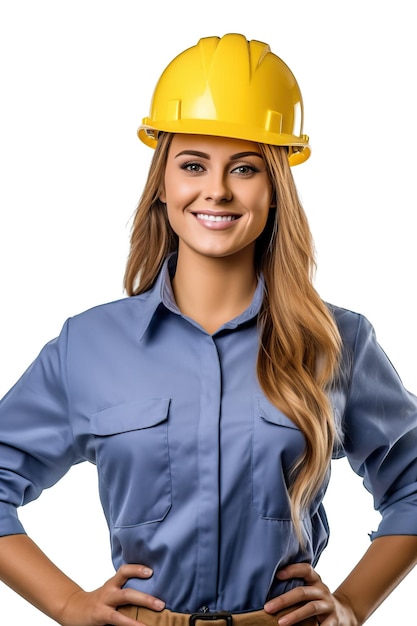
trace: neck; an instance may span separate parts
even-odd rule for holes
[[[244,250],[237,254],[222,258],[212,258],[195,254],[188,250],[179,249],[176,272],[172,284],[177,305],[182,313],[196,321],[210,334],[214,333],[220,326],[242,313],[251,303],[257,282],[253,259],[253,251]]]

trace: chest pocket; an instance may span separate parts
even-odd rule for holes
[[[136,402],[110,407],[92,415],[90,431],[95,438],[97,469],[98,467],[100,493],[104,509],[110,517],[113,526],[124,527],[162,521],[171,507],[171,477],[168,438],[168,419],[170,398],[152,398]]]
[[[254,400],[254,419],[252,461],[252,500],[254,508],[262,518],[274,520],[290,520],[291,516],[288,489],[290,482],[290,470],[304,449],[305,441],[301,432],[293,422],[263,396],[257,396]]]

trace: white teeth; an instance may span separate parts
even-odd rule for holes
[[[229,215],[225,216],[222,216],[210,214],[206,214],[198,213],[196,217],[203,220],[217,222],[229,222],[234,220],[237,219],[236,216]]]

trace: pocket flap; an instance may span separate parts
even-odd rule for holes
[[[133,402],[114,406],[103,409],[91,416],[90,427],[91,434],[102,436],[118,434],[135,430],[143,429],[155,426],[167,419],[170,402],[170,398],[151,398]]]
[[[298,430],[300,429],[283,413],[274,405],[270,402],[264,396],[259,396],[255,398],[256,407],[255,408],[260,416],[266,421],[277,425]]]

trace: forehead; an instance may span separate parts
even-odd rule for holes
[[[228,156],[244,152],[255,152],[261,154],[257,143],[247,140],[215,136],[204,135],[182,134],[177,133],[173,137],[170,148],[171,154],[186,150],[192,150],[210,154],[224,154]]]

